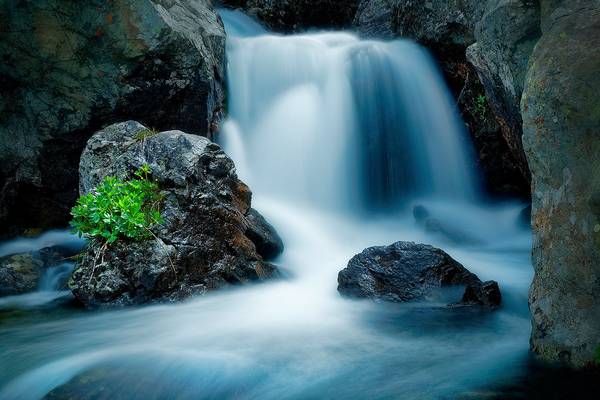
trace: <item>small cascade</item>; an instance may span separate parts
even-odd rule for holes
[[[74,268],[74,263],[70,262],[63,262],[56,265],[48,266],[44,271],[38,287],[38,291],[60,291],[66,289],[66,284]]]
[[[424,197],[454,201],[477,201],[478,188],[470,147],[463,124],[433,60],[425,50],[413,42],[401,40],[390,42],[365,41],[347,33],[320,33],[307,35],[283,36],[267,34],[259,29],[252,20],[233,11],[224,11],[222,15],[230,36],[228,44],[229,116],[222,135],[225,146],[237,162],[242,177],[248,179],[252,187],[264,194],[283,195],[319,208],[385,210],[400,207],[412,199]]]

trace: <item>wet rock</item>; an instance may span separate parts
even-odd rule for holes
[[[35,258],[31,254],[25,253],[6,256],[0,258],[0,296],[17,295],[33,291],[38,287],[42,274],[43,262]]]
[[[504,0],[495,3],[485,11],[475,30],[476,43],[470,46],[466,51],[467,59],[474,67],[485,88],[486,101],[499,123],[504,141],[510,153],[516,159],[512,165],[519,167],[518,173],[529,181],[529,171],[522,143],[522,121],[520,111],[520,103],[530,54],[540,37],[540,7],[538,1],[524,0]]]
[[[501,298],[497,283],[492,281],[483,282],[474,274],[469,271],[443,251],[428,245],[405,242],[397,242],[391,245],[367,248],[350,260],[346,268],[338,274],[338,291],[344,296],[396,302],[403,302],[415,300],[425,300],[432,297],[443,288],[463,286],[467,288],[459,305],[484,305],[493,308],[500,305]]]
[[[247,13],[257,18],[271,29],[283,32],[293,32],[302,31],[312,28],[346,28],[350,26],[354,17],[357,6],[357,0],[223,0],[222,4],[229,7],[244,9]]]
[[[468,0],[434,0],[430,1],[408,0],[361,0],[355,19],[355,23],[360,30],[373,25],[370,20],[371,16],[378,16],[382,23],[380,12],[374,10],[391,10],[384,13],[392,18],[389,25],[382,24],[385,28],[389,27],[394,36],[410,37],[424,44],[466,47],[474,41],[474,28],[483,13],[481,2]]]
[[[245,234],[255,245],[258,253],[266,260],[272,259],[282,253],[285,245],[272,225],[268,223],[260,213],[254,209],[250,209],[246,216],[246,220],[248,224]]]
[[[461,303],[469,305],[473,304],[476,305],[480,305],[494,308],[501,304],[501,293],[497,282],[493,281],[487,281],[474,285],[470,285],[466,287]]]
[[[531,342],[532,349],[545,360],[561,362],[578,367],[593,362],[600,347],[600,203],[600,140],[599,136],[600,118],[600,48],[597,41],[600,36],[600,4],[596,1],[542,1],[542,36],[531,56],[521,105],[525,149],[533,175],[532,216],[534,277],[529,298],[533,326]]]
[[[208,1],[177,0],[117,1],[92,0],[81,2],[62,0],[43,0],[39,1],[0,1],[0,20],[4,22],[0,34],[0,206],[0,235],[19,234],[24,228],[65,226],[69,218],[69,210],[77,195],[77,171],[80,154],[90,136],[106,124],[134,118],[156,129],[182,129],[190,133],[210,136],[221,114],[223,93],[225,33],[220,20]]]
[[[161,213],[165,222],[153,229],[154,238],[141,241],[118,241],[104,249],[100,243],[94,242],[85,251],[83,259],[76,267],[69,285],[75,297],[89,307],[124,305],[177,300],[222,287],[263,280],[276,276],[279,272],[275,266],[264,261],[250,237],[246,233],[249,225],[256,226],[245,217],[251,212],[251,193],[248,187],[237,178],[233,162],[217,145],[206,138],[177,131],[161,132],[141,140],[136,139],[136,134],[146,128],[137,122],[129,121],[109,126],[91,137],[82,155],[80,166],[80,192],[89,193],[106,175],[113,175],[126,179],[143,164],[148,164],[164,198]],[[271,229],[270,233],[274,238],[277,234]]]
[[[418,205],[413,208],[413,215],[418,226],[424,229],[426,232],[435,234],[444,239],[452,243],[459,244],[476,244],[481,242],[462,231],[453,227],[449,226],[440,220],[430,215],[430,212],[423,205]]]

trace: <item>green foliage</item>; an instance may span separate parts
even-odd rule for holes
[[[486,97],[483,95],[479,95],[475,100],[475,109],[476,111],[479,115],[482,121],[486,119],[487,108],[486,103],[487,105]]]
[[[159,133],[159,131],[151,128],[146,128],[139,131],[134,135],[134,139],[137,141],[142,141],[149,137],[153,136]]]
[[[150,227],[163,221],[160,211],[160,205],[162,198],[157,184],[149,178],[151,171],[148,165],[143,165],[135,174],[135,178],[125,181],[109,175],[98,185],[94,191],[80,197],[71,211],[72,219],[71,224],[73,231],[81,236],[100,238],[108,243],[114,242],[118,239],[126,239],[141,240],[152,235]]]
[[[599,345],[596,349],[595,354],[595,360],[596,364],[600,366],[600,347]]]

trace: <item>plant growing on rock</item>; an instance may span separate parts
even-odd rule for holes
[[[476,97],[475,102],[475,109],[482,121],[486,119],[486,110],[487,112],[486,103],[486,98],[484,95],[480,95]]]
[[[141,240],[153,236],[150,228],[154,225],[162,223],[163,219],[160,213],[160,205],[162,198],[157,184],[150,179],[151,171],[149,165],[143,165],[135,174],[135,178],[127,181],[109,175],[96,187],[94,191],[79,197],[76,204],[71,211],[72,219],[71,224],[73,231],[81,236],[100,239],[107,244],[112,243],[119,239]]]

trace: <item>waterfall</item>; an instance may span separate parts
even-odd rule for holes
[[[237,163],[241,176],[249,181],[251,187],[264,194],[272,194],[321,208],[377,210],[395,209],[415,198],[430,198],[471,202],[477,200],[478,186],[469,142],[462,122],[433,60],[425,50],[413,42],[402,40],[388,42],[366,41],[347,33],[323,33],[289,36],[272,35],[260,30],[255,22],[235,11],[222,11],[228,34],[229,117],[222,134],[224,146]]]
[[[0,362],[13,367],[0,369],[0,399],[40,399],[59,386],[67,384],[66,394],[79,398],[93,396],[98,386],[106,398],[292,399],[411,399],[458,398],[515,378],[525,370],[530,326],[526,294],[531,277],[529,232],[518,223],[521,204],[491,205],[479,202],[479,191],[466,132],[432,58],[420,46],[408,41],[366,41],[348,33],[316,33],[287,36],[273,35],[239,12],[221,11],[228,35],[228,117],[221,128],[221,143],[235,162],[239,175],[253,190],[252,204],[280,232],[286,249],[276,261],[286,276],[280,280],[215,292],[177,304],[78,314],[62,310],[45,321],[20,320],[0,335]],[[503,294],[503,308],[491,313],[445,308],[445,304],[385,304],[342,298],[337,291],[337,275],[351,257],[369,246],[390,244],[401,239],[439,246],[484,280],[497,279]],[[410,211],[419,203],[442,225],[475,239],[467,244],[451,242],[417,224]]]

